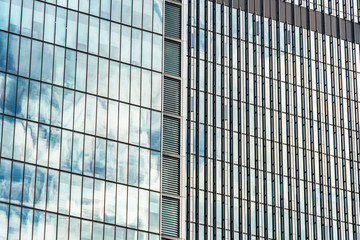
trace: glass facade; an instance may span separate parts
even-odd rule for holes
[[[0,0],[0,201],[0,239],[119,239],[160,240],[161,179],[161,156],[163,57],[163,22],[164,4],[161,0]]]
[[[359,1],[284,1],[280,0],[258,1],[223,1],[189,0],[187,24],[188,29],[187,54],[188,65],[187,80],[188,117],[187,122],[187,192],[186,239],[360,239],[360,189],[359,92],[360,66],[358,10]]]

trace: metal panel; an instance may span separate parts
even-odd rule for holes
[[[167,2],[165,5],[165,35],[169,37],[180,39],[181,39],[181,8],[179,5],[173,4]]]
[[[162,197],[162,229],[161,231],[163,235],[165,235],[173,237],[178,237],[179,235],[179,200],[166,197]]]
[[[179,195],[180,191],[180,164],[179,159],[167,156],[163,156],[162,167],[162,192],[167,193]]]
[[[170,113],[177,115],[180,115],[180,105],[181,101],[180,92],[180,81],[173,79],[165,77],[164,80],[164,111]]]
[[[164,69],[165,73],[170,74],[177,76],[180,76],[181,72],[181,44],[178,42],[173,41],[169,40],[165,40],[164,52]]]
[[[163,123],[163,151],[175,154],[179,154],[180,150],[180,120],[175,118],[164,116]]]

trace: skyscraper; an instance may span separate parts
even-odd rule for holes
[[[360,4],[358,0],[321,1],[311,0],[58,0],[0,0],[0,239],[125,239],[129,240],[192,239],[360,239],[360,130],[359,126],[360,32]]]
[[[359,170],[360,151],[359,130],[359,82],[360,77],[359,46],[360,40],[359,1],[345,0],[341,1],[263,0],[220,0],[214,1],[194,0],[188,2],[187,37],[187,96],[190,106],[187,110],[187,190],[186,239],[360,239]]]

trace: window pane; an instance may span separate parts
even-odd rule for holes
[[[129,187],[128,190],[128,208],[127,221],[127,225],[128,227],[137,228],[138,208],[138,189],[136,188]]]
[[[36,178],[36,182],[35,201],[35,208],[45,209],[46,198],[47,174],[47,170],[44,168],[37,167]]]
[[[118,170],[117,175],[118,173],[117,181],[121,183],[126,184],[127,182],[128,156],[128,145],[119,143],[118,146]]]
[[[22,193],[23,175],[24,171],[23,169],[24,165],[21,163],[15,162],[13,163],[12,174],[11,194],[11,202],[16,204],[21,205],[22,199]]]
[[[2,159],[0,163],[0,183],[1,181],[0,190],[0,201],[2,201],[9,202],[10,198],[10,189],[11,171],[12,168],[11,163],[13,162],[3,159]]]

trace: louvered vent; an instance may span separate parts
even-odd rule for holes
[[[179,42],[177,42],[169,40],[165,40],[164,52],[164,67],[165,73],[170,74],[177,76],[180,76],[180,72],[181,68],[180,67],[181,61],[180,56],[181,58],[181,46]]]
[[[162,234],[165,235],[173,237],[179,237],[179,200],[165,197],[163,197],[162,200]]]
[[[181,39],[181,6],[169,3],[166,3],[165,8],[165,35],[169,37],[180,39]]]
[[[165,76],[164,81],[164,111],[170,113],[178,115],[180,115],[180,81],[174,79],[166,78]]]
[[[175,118],[164,116],[163,125],[163,151],[175,154],[179,154],[180,134],[180,120]]]
[[[179,163],[179,159],[167,156],[163,156],[162,169],[162,191],[166,193],[176,194],[178,195],[180,194],[179,190],[180,168]]]

